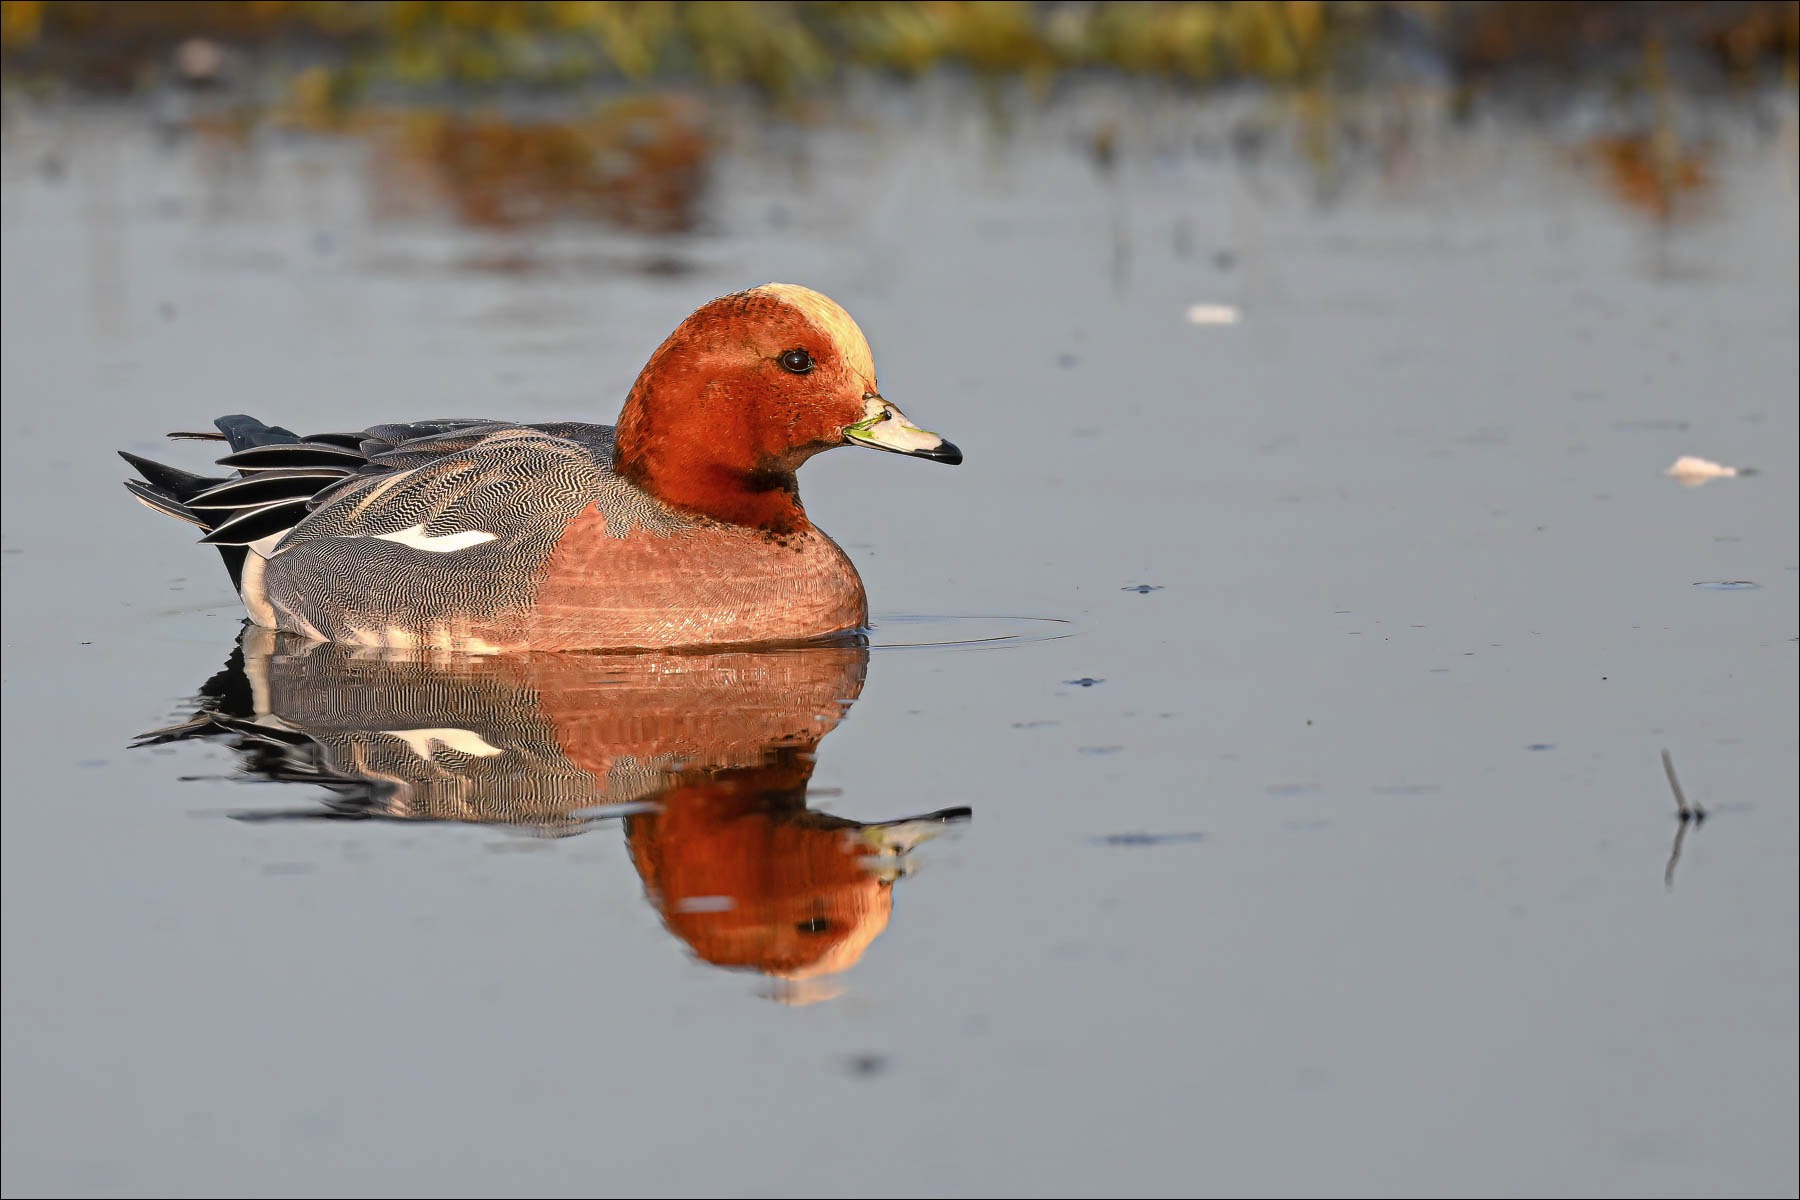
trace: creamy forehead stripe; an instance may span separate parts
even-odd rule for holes
[[[838,355],[872,388],[876,377],[870,349],[863,333],[847,312],[833,300],[811,289],[798,285],[771,282],[753,290],[759,293],[772,295],[797,310],[829,337]]]

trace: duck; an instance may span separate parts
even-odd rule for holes
[[[302,436],[242,414],[219,417],[213,431],[168,436],[228,442],[227,477],[204,476],[119,451],[141,477],[124,484],[138,502],[201,529],[201,542],[217,547],[253,624],[319,641],[390,651],[514,652],[647,649],[794,642],[855,635],[869,626],[863,581],[843,549],[806,517],[795,473],[815,453],[853,445],[954,465],[963,459],[956,445],[914,423],[880,392],[868,339],[841,305],[811,288],[774,282],[714,299],[692,312],[652,353],[627,395],[616,425],[437,418]]]

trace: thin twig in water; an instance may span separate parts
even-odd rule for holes
[[[1672,888],[1674,874],[1688,829],[1704,822],[1707,814],[1702,807],[1688,803],[1675,770],[1669,751],[1665,748],[1661,754],[1663,766],[1677,805],[1678,826],[1664,874],[1665,888]]]
[[[1675,770],[1670,753],[1666,748],[1661,753],[1662,763],[1677,805],[1678,819],[1684,823],[1691,821],[1702,822],[1706,819],[1706,812],[1701,806],[1688,804]]]

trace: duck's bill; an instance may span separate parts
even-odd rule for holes
[[[917,427],[894,405],[877,395],[867,397],[868,408],[864,419],[845,429],[844,436],[850,442],[876,449],[939,461],[951,465],[961,464],[963,458],[961,450],[937,434]]]

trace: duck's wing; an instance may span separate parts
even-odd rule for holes
[[[564,429],[561,436],[533,426],[493,425],[477,430],[445,430],[377,449],[365,468],[333,484],[308,513],[276,540],[251,547],[264,561],[246,576],[254,585],[246,603],[268,605],[264,623],[299,630],[319,639],[391,646],[443,645],[482,635],[466,631],[499,628],[529,609],[536,587],[571,523],[590,513],[603,514],[607,531],[624,538],[636,530],[672,535],[693,524],[611,470],[612,431],[599,425]]]
[[[173,433],[171,438],[223,441],[231,451],[217,462],[232,471],[224,475],[199,475],[121,451],[121,455],[143,478],[125,483],[135,498],[155,510],[198,527],[204,542],[219,547],[235,585],[240,581],[247,546],[265,551],[340,491],[365,491],[412,467],[429,467],[457,451],[471,449],[492,433],[517,428],[500,422],[468,419],[447,419],[382,425],[356,432],[330,432],[302,436],[239,413],[216,420],[217,433]]]
[[[197,525],[223,555],[236,585],[259,622],[337,639],[348,629],[403,632],[422,639],[453,621],[473,622],[520,607],[570,522],[589,511],[603,514],[608,532],[623,538],[635,529],[674,535],[692,523],[611,471],[614,432],[605,426],[572,424],[530,426],[488,421],[449,420],[378,426],[362,431],[301,436],[242,417],[219,422],[235,473],[225,479],[197,476],[133,458],[145,480],[131,490],[154,508]]]
[[[398,442],[370,441],[365,465],[310,496],[307,511],[272,553],[289,554],[320,541],[374,539],[429,552],[448,553],[489,542],[511,543],[544,534],[553,536],[573,517],[602,497],[612,479],[609,465],[592,443],[554,436],[534,428],[489,423],[477,428],[448,430]]]

